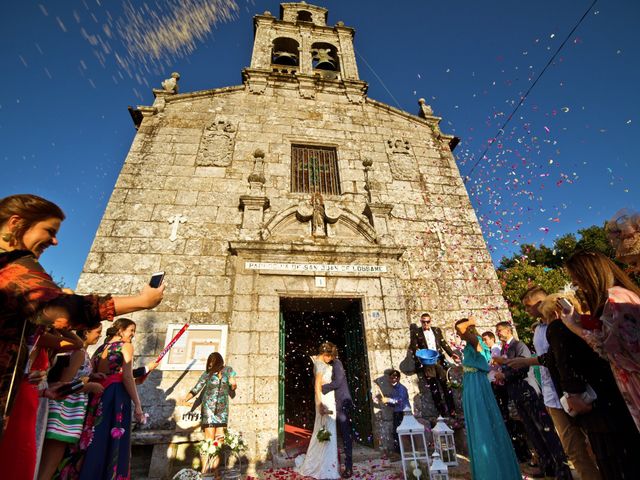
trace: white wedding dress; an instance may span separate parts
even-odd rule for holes
[[[336,413],[335,392],[331,391],[327,395],[322,395],[320,401],[333,413],[321,416],[316,408],[314,428],[306,454],[301,455],[296,458],[296,472],[301,475],[318,479],[340,479],[338,456],[336,424]],[[311,357],[314,364],[314,382],[317,375],[322,375],[322,384],[331,383],[332,371],[332,366],[315,357]],[[331,433],[330,441],[318,442],[317,435],[318,431],[323,427]]]

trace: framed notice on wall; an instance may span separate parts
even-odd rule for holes
[[[163,359],[160,366],[160,370],[205,370],[207,357],[214,352],[218,352],[225,358],[228,332],[228,325],[213,325],[199,324],[190,326],[178,340]],[[165,345],[176,335],[184,325],[180,324],[168,324]]]

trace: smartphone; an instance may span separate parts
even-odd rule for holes
[[[159,288],[162,284],[165,273],[165,272],[162,271],[160,272],[153,273],[153,274],[149,283],[149,285],[153,288]]]
[[[84,383],[81,378],[70,383],[67,383],[59,387],[56,391],[57,394],[61,396],[65,396],[69,395],[78,391],[84,387]]]
[[[558,303],[562,306],[563,310],[563,311],[570,312],[573,307],[572,303],[567,299],[565,298],[559,298],[558,301]]]

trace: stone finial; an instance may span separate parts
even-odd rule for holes
[[[180,78],[180,74],[177,72],[172,72],[171,77],[161,82],[162,87],[165,92],[177,94],[178,92],[178,81]]]
[[[344,25],[345,25],[343,21],[338,21],[336,24],[336,26],[340,27],[344,27]]]
[[[426,104],[426,102],[424,98],[420,98],[418,101],[420,108],[420,115],[424,118],[428,116],[433,116],[433,111],[430,105]]]
[[[273,16],[270,11],[266,10],[265,10],[263,14],[263,16]]]

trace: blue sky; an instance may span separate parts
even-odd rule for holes
[[[190,52],[164,57],[160,66],[150,58],[134,56],[123,40],[135,33],[146,34],[145,25],[130,20],[149,20],[140,3],[132,0],[128,17],[121,0],[70,0],[63,2],[12,2],[4,7],[0,23],[3,47],[0,54],[5,76],[0,94],[0,153],[4,175],[0,195],[33,192],[58,202],[68,215],[60,233],[60,245],[43,255],[43,265],[66,284],[74,287],[135,131],[126,106],[153,103],[151,90],[172,71],[180,71],[182,92],[240,84],[240,70],[249,64],[253,38],[252,15],[268,10],[277,15],[280,7],[276,1],[239,1],[233,21],[218,23],[204,39],[194,41]],[[599,1],[544,75],[507,128],[471,173],[467,187],[495,261],[518,249],[519,243],[551,243],[555,237],[605,220],[622,207],[638,208],[640,117],[640,55],[637,31],[640,20],[640,3],[632,0]],[[509,114],[592,0],[517,2],[505,0],[469,1],[342,1],[316,2],[329,9],[329,25],[341,20],[355,28],[360,77],[370,83],[369,96],[416,114],[418,98],[424,97],[442,119],[441,129],[463,139],[455,153],[463,176],[468,173]],[[146,2],[160,18],[168,12],[168,0]],[[205,0],[175,3],[200,4]]]

